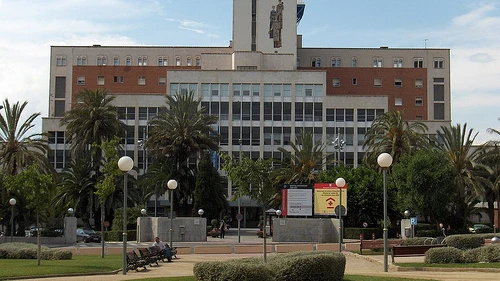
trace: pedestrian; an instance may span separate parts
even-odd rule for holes
[[[170,248],[168,244],[165,245],[163,242],[161,242],[159,237],[155,237],[155,241],[152,245],[153,247],[157,247],[164,255],[167,258],[168,262],[172,262],[172,256]]]
[[[224,239],[226,228],[226,224],[224,220],[221,220],[219,230],[220,228],[220,238],[223,239]]]

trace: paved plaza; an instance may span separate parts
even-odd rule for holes
[[[345,274],[351,275],[387,276],[394,277],[416,278],[438,280],[456,281],[465,280],[469,281],[494,280],[499,280],[500,273],[500,269],[492,270],[490,273],[485,270],[455,269],[431,269],[432,271],[402,268],[390,264],[390,256],[389,259],[389,272],[383,272],[383,255],[360,255],[345,251],[343,251],[347,261]],[[55,280],[59,281],[66,280],[124,280],[159,277],[188,276],[193,275],[193,267],[195,263],[204,261],[227,260],[245,257],[262,257],[262,253],[238,254],[181,254],[171,263],[161,263],[157,266],[149,267],[146,270],[132,271],[127,272],[127,275],[122,275],[121,271],[115,274],[84,276],[67,276],[55,278],[31,279],[24,280]],[[255,229],[247,229],[241,230],[240,243],[238,243],[237,229],[230,229],[227,233],[225,239],[208,237],[207,242],[185,243],[174,243],[174,246],[183,247],[196,247],[196,245],[210,246],[235,245],[241,244],[246,245],[262,245],[263,239],[257,237]],[[423,262],[423,257],[398,257],[396,262]],[[98,248],[98,244],[84,244],[78,243],[78,247]],[[145,246],[150,245],[145,243],[141,244],[130,242],[130,246],[135,247]],[[118,248],[123,244],[119,243],[108,243],[107,246]],[[274,245],[283,243],[274,243],[270,237],[267,244]],[[273,255],[277,253],[269,253],[269,255]]]

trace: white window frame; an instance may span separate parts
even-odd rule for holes
[[[186,58],[187,66],[192,66],[192,61],[191,57],[188,57]]]
[[[96,59],[96,63],[97,65],[106,66],[107,64],[107,56],[103,55],[98,55]]]
[[[158,79],[158,85],[166,85],[166,76],[159,76]]]
[[[78,76],[77,79],[77,85],[85,85],[85,76]]]
[[[444,69],[444,58],[440,57],[435,57],[434,60],[434,68],[437,69]]]
[[[375,57],[373,58],[372,59],[372,66],[375,67],[383,67],[383,58],[381,57]]]
[[[393,60],[394,68],[402,68],[403,66],[403,58],[394,58]]]
[[[176,56],[176,66],[181,66],[181,58],[178,56]]]
[[[118,56],[114,56],[113,61],[113,65],[115,66],[119,66],[119,57]]]
[[[403,106],[403,98],[401,97],[395,97],[395,106]]]
[[[103,75],[99,75],[98,77],[97,75],[97,85],[105,85],[105,77]]]
[[[138,77],[138,85],[146,85],[146,76],[141,76],[143,75],[139,76]]]
[[[403,82],[401,78],[395,78],[394,81],[394,86],[397,88],[402,88],[403,84],[402,84]]]
[[[423,106],[423,97],[416,97],[415,100],[415,106]]]
[[[340,78],[333,78],[332,81],[332,86],[335,87],[340,87]]]
[[[341,58],[339,57],[332,57],[331,62],[331,66],[334,67],[341,67]]]
[[[64,55],[60,55],[56,56],[56,66],[66,66],[66,56]]]
[[[382,78],[374,78],[374,87],[382,87]]]
[[[423,88],[423,79],[419,78],[418,78],[416,79],[415,80],[415,87],[418,88]]]
[[[357,67],[357,61],[358,61],[357,57],[352,57],[351,62],[351,66],[353,67]]]
[[[413,67],[416,68],[423,68],[424,66],[424,59],[420,57],[417,57],[413,58]]]
[[[126,66],[131,66],[131,60],[132,60],[131,56],[127,56],[126,59]]]

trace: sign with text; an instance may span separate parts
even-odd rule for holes
[[[325,216],[329,216],[336,215],[335,210],[336,208],[342,210],[342,215],[346,215],[347,211],[347,185],[341,188],[337,187],[335,183],[315,183],[314,186],[314,215]],[[342,202],[340,202],[340,192],[342,192]],[[340,209],[339,204],[341,207]]]
[[[313,184],[284,184],[282,190],[282,216],[312,216],[312,200]]]

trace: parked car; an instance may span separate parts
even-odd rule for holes
[[[474,224],[473,227],[470,227],[469,230],[472,233],[489,233],[493,232],[493,228],[490,226],[483,224]]]
[[[84,229],[78,228],[76,232],[77,239],[77,242],[82,241],[85,243],[94,242],[101,242],[101,236],[93,230],[91,229]]]

